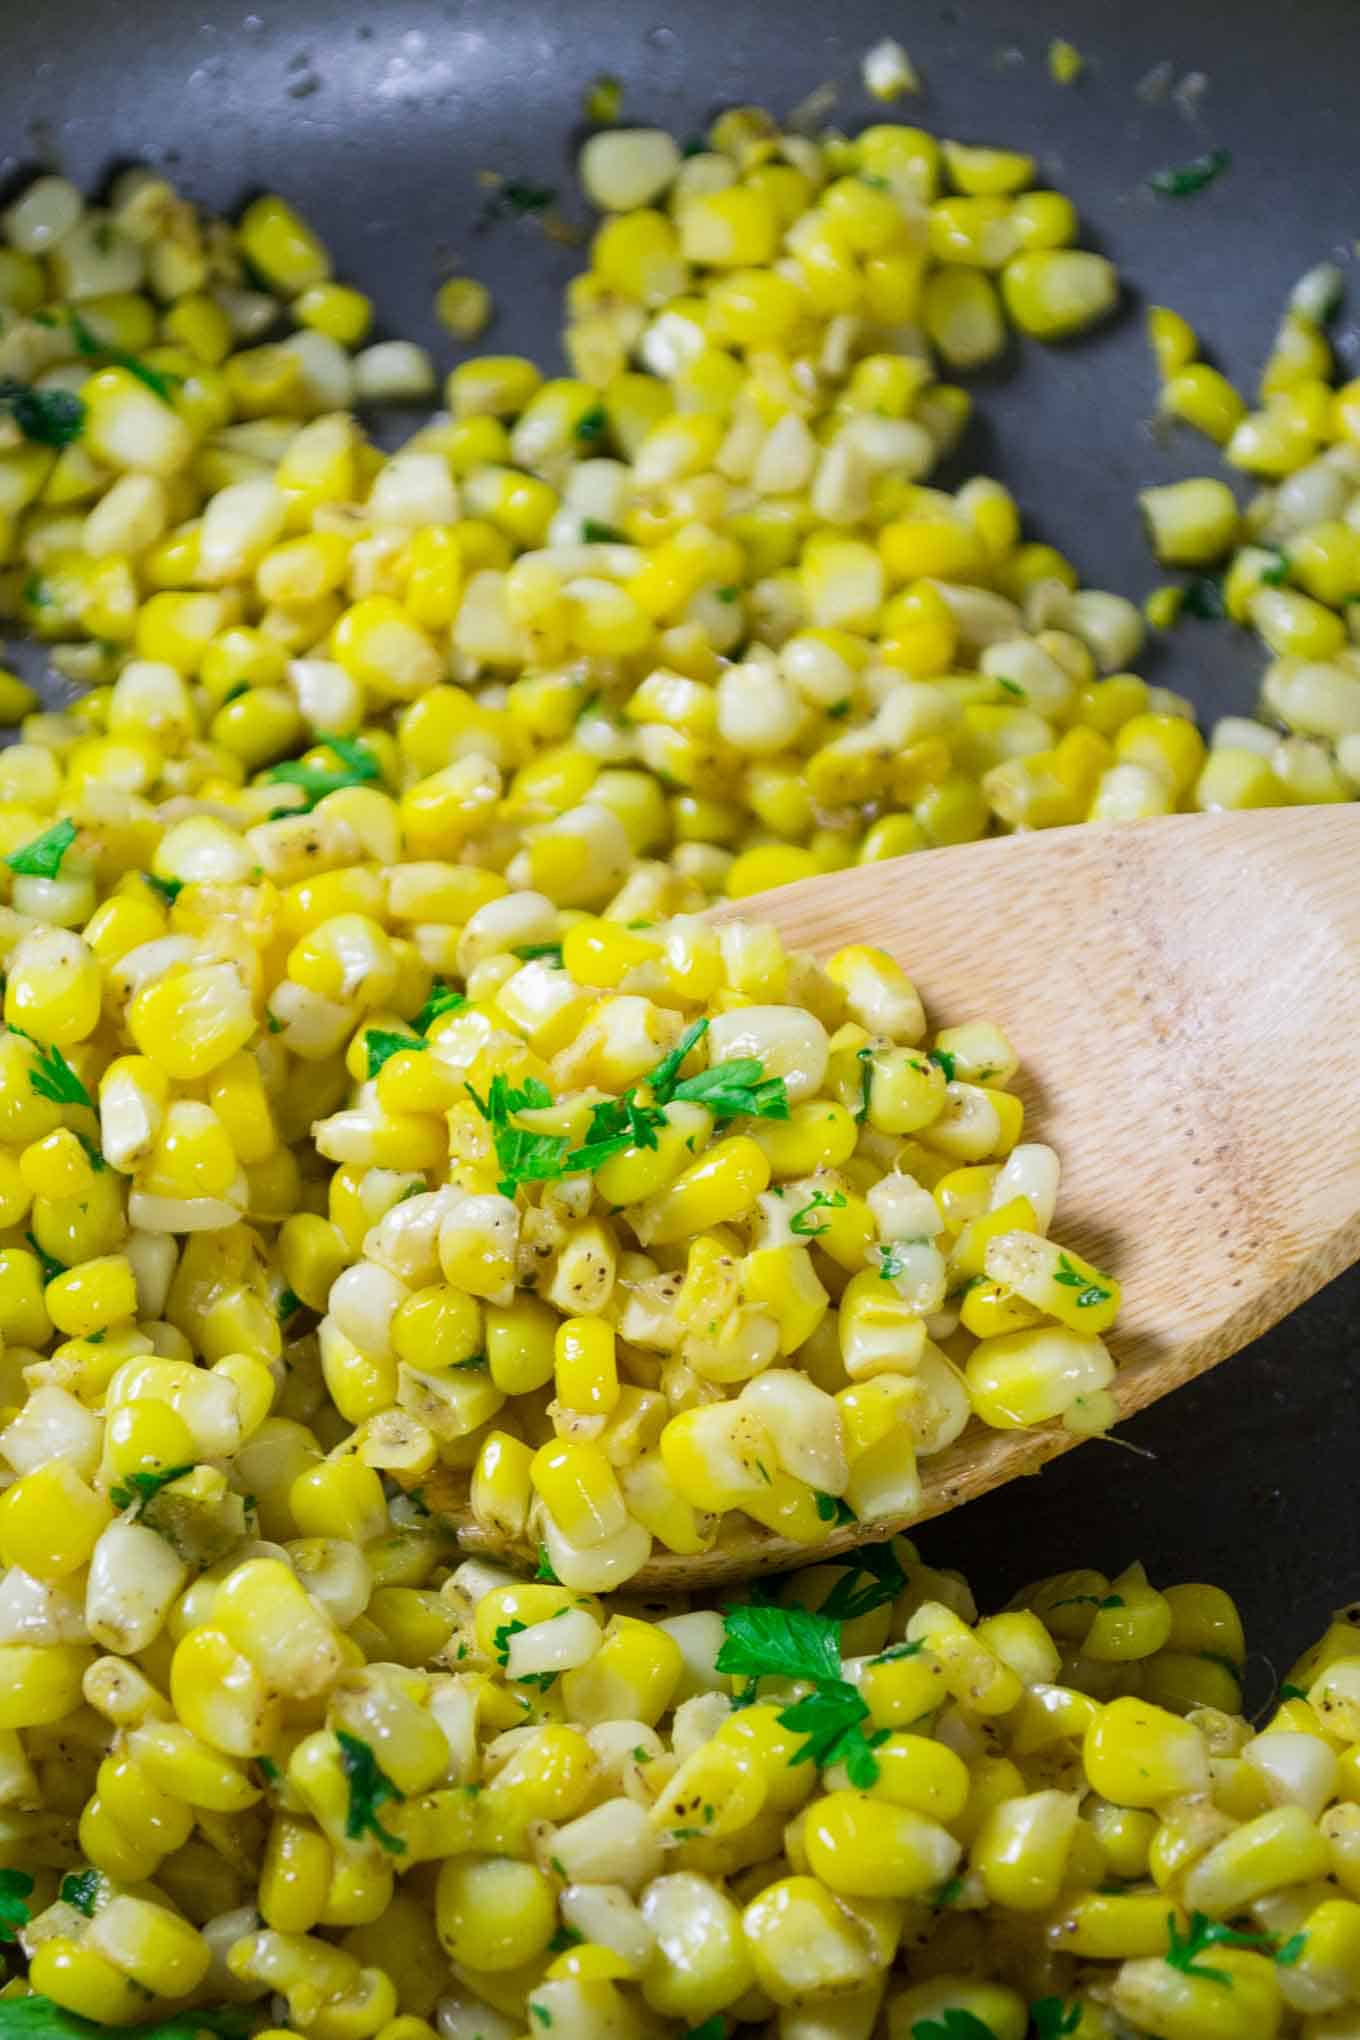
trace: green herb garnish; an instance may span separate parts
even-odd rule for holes
[[[1284,553],[1276,548],[1271,564],[1261,572],[1260,581],[1264,585],[1275,587],[1284,586],[1290,571],[1290,562]]]
[[[815,1189],[811,1192],[810,1201],[791,1217],[789,1224],[791,1232],[801,1237],[818,1237],[830,1230],[828,1224],[809,1222],[816,1211],[845,1207],[848,1200],[841,1191],[826,1193]]]
[[[858,1520],[853,1510],[844,1499],[824,1492],[814,1490],[815,1502],[819,1520],[832,1522],[838,1526],[855,1524]]]
[[[1122,1597],[1116,1594],[1112,1594],[1102,1597],[1089,1594],[1078,1594],[1061,1599],[1051,1604],[1051,1609],[1072,1605],[1090,1605],[1098,1611],[1124,1607],[1125,1603]]]
[[[867,1117],[870,1103],[873,1074],[872,1060],[874,1051],[868,1047],[856,1051],[856,1059],[861,1065],[860,1085],[861,1091],[860,1105],[854,1116],[858,1123],[863,1123]]]
[[[1281,1944],[1269,1934],[1238,1930],[1224,1923],[1213,1921],[1201,1911],[1192,1911],[1186,1933],[1182,1936],[1177,1927],[1174,1912],[1167,1915],[1168,1951],[1164,1959],[1171,1966],[1186,1974],[1204,1977],[1230,1988],[1232,1980],[1229,1972],[1200,1962],[1197,1958],[1212,1946],[1243,1948],[1271,1957],[1278,1965],[1292,1966],[1302,1953],[1308,1936],[1299,1932]]]
[[[467,1003],[465,994],[457,991],[441,980],[434,980],[429,995],[412,1022],[414,1029],[422,1035],[427,1033],[434,1020],[449,1012],[458,1010]]]
[[[556,968],[562,968],[562,945],[560,941],[528,943],[514,947],[511,953],[524,962],[542,959],[549,959]]]
[[[1308,1695],[1306,1690],[1291,1682],[1285,1682],[1280,1685],[1277,1696],[1280,1701],[1301,1700],[1307,1703]]]
[[[1083,2007],[1078,2001],[1068,2006],[1058,1996],[1050,1996],[1031,2003],[1029,2009],[1035,2040],[1066,2040],[1066,2036],[1075,2033],[1082,2021]]]
[[[609,524],[586,518],[582,524],[582,541],[589,544],[600,543],[628,543],[627,535]],[[592,701],[599,698],[592,696]]]
[[[25,438],[32,442],[62,449],[78,437],[85,421],[86,409],[83,400],[73,393],[61,389],[41,390],[14,378],[4,377],[0,379],[0,407],[8,411]]]
[[[63,1879],[59,1888],[59,1896],[62,1902],[69,1904],[88,1917],[92,1917],[100,1886],[100,1873],[91,1868],[78,1873],[72,1873]]]
[[[386,1802],[403,1802],[406,1796],[381,1770],[371,1748],[366,1742],[342,1729],[335,1729],[335,1735],[340,1748],[341,1764],[349,1786],[349,1806],[346,1819],[346,1835],[354,1840],[370,1832],[387,1853],[406,1854],[406,1842],[384,1828],[378,1818],[377,1809]]]
[[[217,2036],[217,2040],[244,2040],[258,2022],[258,2008],[251,2006],[200,2007],[174,2013],[165,2020],[152,2023],[109,2025],[94,2023],[66,2010],[45,1996],[36,1994],[25,1997],[0,1999],[0,2040],[201,2040],[204,2033]]]
[[[287,1322],[301,1307],[301,1299],[289,1288],[285,1288],[279,1295],[276,1302],[276,1317],[281,1324]]]
[[[538,1557],[534,1579],[554,1584],[561,1584],[551,1563],[546,1543],[540,1543],[538,1547]]]
[[[855,1789],[869,1789],[879,1774],[873,1751],[886,1738],[887,1730],[865,1736],[863,1725],[870,1713],[856,1688],[840,1675],[840,1623],[819,1612],[754,1603],[728,1610],[725,1616],[725,1639],[716,1661],[717,1670],[754,1681],[766,1676],[812,1682],[813,1689],[781,1711],[779,1722],[807,1738],[789,1759],[794,1765],[808,1761],[823,1769],[843,1761]]]
[[[763,1064],[757,1058],[741,1057],[717,1064],[677,1083],[672,1092],[673,1098],[702,1104],[719,1120],[746,1115],[782,1119],[790,1117],[786,1085],[781,1077],[765,1077]]]
[[[935,2015],[914,2021],[911,2030],[911,2040],[997,2040],[994,2031],[973,2013],[963,2008],[950,2007]]]
[[[128,1474],[125,1479],[109,1488],[109,1497],[115,1508],[121,1511],[132,1509],[134,1522],[141,1520],[149,1503],[169,1484],[194,1471],[193,1462],[158,1471],[138,1471]]]
[[[941,1068],[947,1083],[955,1082],[956,1064],[956,1056],[951,1052],[936,1048],[927,1052],[927,1060]]]
[[[67,319],[79,353],[86,358],[101,357],[112,365],[119,366],[138,380],[168,406],[173,403],[173,386],[182,385],[184,378],[153,369],[136,355],[104,344],[74,309],[67,307]]]
[[[42,1279],[45,1285],[67,1271],[66,1266],[50,1255],[41,1247],[34,1234],[30,1231],[25,1233],[25,1238],[39,1262]]]
[[[373,1079],[392,1056],[403,1051],[427,1051],[429,1043],[419,1036],[377,1029],[367,1029],[364,1037],[368,1079]]]
[[[607,413],[603,404],[595,404],[588,409],[578,418],[574,430],[574,435],[577,440],[591,441],[597,439],[605,432],[608,422]]]
[[[1231,165],[1231,151],[1225,148],[1216,148],[1177,166],[1172,166],[1153,173],[1147,180],[1150,188],[1159,195],[1176,198],[1194,195],[1208,186]]]
[[[1091,1307],[1111,1298],[1112,1291],[1098,1280],[1085,1277],[1074,1267],[1066,1254],[1059,1252],[1058,1269],[1053,1278],[1057,1285],[1078,1289],[1076,1303],[1078,1308]]]
[[[34,1879],[20,1870],[0,1869],[0,1942],[14,1942],[17,1938],[17,1930],[27,1925],[31,1917],[30,1909],[25,1902],[34,1889]]]
[[[70,820],[62,819],[6,857],[5,862],[13,873],[53,879],[58,873],[64,856],[76,839],[78,829]]]
[[[10,1024],[9,1031],[27,1039],[38,1052],[37,1064],[29,1071],[30,1087],[37,1095],[55,1103],[80,1105],[94,1110],[94,1101],[72,1067],[54,1044],[43,1048],[25,1029]]]
[[[1183,613],[1200,620],[1221,620],[1228,614],[1220,580],[1213,576],[1206,575],[1197,577],[1185,585],[1182,604]]]
[[[341,761],[338,769],[303,759],[288,760],[270,769],[264,776],[265,783],[281,783],[299,787],[307,796],[305,808],[284,810],[287,814],[308,812],[327,794],[376,781],[382,776],[379,761],[368,746],[356,740],[340,737],[318,736],[317,745],[332,752]]]
[[[834,1585],[819,1611],[824,1618],[842,1622],[851,1622],[894,1600],[907,1586],[906,1578],[889,1541],[865,1546],[847,1557],[845,1574]],[[915,1655],[919,1646],[904,1646],[897,1655]]]
[[[1016,699],[1025,702],[1028,698],[1027,693],[1023,686],[1012,680],[1003,676],[996,676],[997,684],[1004,692]]]

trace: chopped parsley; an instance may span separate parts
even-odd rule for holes
[[[996,676],[997,684],[1005,693],[1020,701],[1027,701],[1028,697],[1025,688],[1015,681],[1003,676]]]
[[[1229,1972],[1200,1962],[1198,1958],[1211,1946],[1221,1946],[1247,1949],[1270,1957],[1279,1965],[1288,1967],[1298,1962],[1308,1937],[1300,1931],[1281,1944],[1270,1934],[1238,1930],[1224,1923],[1213,1921],[1201,1911],[1192,1911],[1185,1935],[1178,1930],[1174,1913],[1167,1914],[1168,1951],[1164,1959],[1169,1965],[1185,1974],[1200,1976],[1230,1988],[1233,1981]]]
[[[779,1077],[765,1077],[763,1064],[756,1058],[740,1057],[716,1064],[676,1084],[672,1093],[673,1099],[701,1103],[719,1120],[745,1115],[779,1119],[789,1119],[789,1104],[784,1080]]]
[[[721,2013],[714,2013],[699,2026],[688,2029],[681,2040],[725,2040],[726,2024]]]
[[[561,1954],[582,1943],[583,1937],[577,1930],[565,1925],[559,1925],[548,1942],[548,1953]]]
[[[436,1019],[449,1012],[456,1011],[467,1003],[465,994],[457,991],[442,980],[434,980],[429,995],[411,1023],[418,1034],[425,1034]]]
[[[941,1068],[947,1083],[955,1082],[956,1066],[956,1056],[951,1052],[936,1048],[927,1052],[927,1060]]]
[[[514,1087],[500,1071],[491,1080],[485,1097],[481,1097],[470,1082],[465,1087],[478,1111],[491,1128],[498,1161],[502,1174],[498,1186],[501,1194],[512,1199],[519,1184],[552,1180],[563,1174],[569,1144],[564,1136],[534,1134],[512,1123],[512,1115],[527,1109],[544,1109],[553,1103],[550,1092],[538,1079],[528,1077],[522,1087]]]
[[[41,1247],[34,1234],[30,1231],[25,1233],[25,1238],[40,1264],[40,1269],[44,1286],[67,1271],[66,1266],[50,1255]]]
[[[1286,583],[1290,569],[1290,562],[1284,553],[1276,548],[1271,564],[1262,571],[1259,579],[1263,585],[1278,587]]]
[[[880,1280],[888,1282],[894,1279],[903,1272],[907,1264],[904,1250],[906,1242],[893,1241],[878,1246],[875,1250],[879,1259],[878,1275]]]
[[[1196,194],[1208,186],[1230,167],[1232,159],[1230,150],[1219,147],[1177,166],[1171,166],[1153,173],[1147,180],[1150,188],[1160,196],[1180,198]]]
[[[287,1322],[301,1307],[301,1299],[289,1288],[285,1288],[278,1296],[276,1304],[276,1317],[281,1324]]]
[[[121,1511],[133,1509],[133,1521],[141,1520],[149,1503],[168,1485],[194,1470],[193,1464],[189,1463],[158,1471],[138,1471],[128,1474],[123,1481],[115,1484],[109,1489],[109,1497],[115,1508]]]
[[[1051,1604],[1051,1609],[1072,1605],[1090,1605],[1098,1611],[1125,1607],[1123,1596],[1112,1594],[1102,1597],[1090,1594],[1078,1594],[1063,1598]]]
[[[687,1028],[675,1045],[652,1071],[646,1081],[657,1106],[669,1103],[675,1094],[675,1087],[681,1069],[690,1052],[707,1032],[710,1024],[707,1018],[700,1018]]]
[[[956,1874],[933,1889],[928,1895],[927,1901],[933,1909],[940,1910],[949,1908],[956,1904],[963,1891],[964,1883],[963,1877]]]
[[[578,419],[574,428],[574,435],[577,440],[592,441],[601,437],[607,428],[608,420],[605,405],[597,403],[585,411]]]
[[[276,1762],[266,1755],[260,1755],[255,1760],[261,1774],[269,1784],[275,1784],[280,1781],[282,1774]]]
[[[10,376],[0,379],[0,408],[7,410],[25,438],[35,443],[63,449],[78,437],[84,424],[87,409],[80,397],[63,389],[39,390]]]
[[[855,1524],[858,1520],[853,1510],[844,1499],[821,1491],[814,1491],[816,1508],[819,1520],[831,1522],[838,1526]]]
[[[405,1794],[382,1772],[368,1743],[342,1729],[335,1729],[335,1735],[340,1748],[341,1764],[349,1786],[349,1802],[345,1832],[350,1839],[358,1839],[370,1832],[388,1854],[406,1854],[406,1842],[385,1828],[378,1819],[378,1808],[386,1802],[404,1802]]]
[[[164,878],[150,872],[142,874],[148,884],[169,903],[173,903],[183,888],[184,881],[171,878]]]
[[[855,1686],[842,1677],[840,1655],[841,1622],[821,1612],[754,1603],[729,1609],[724,1616],[725,1638],[716,1660],[718,1671],[750,1681],[745,1698],[754,1697],[757,1681],[764,1676],[810,1682],[813,1689],[780,1711],[779,1722],[806,1738],[790,1758],[791,1764],[814,1763],[821,1769],[843,1762],[853,1787],[866,1791],[878,1778],[878,1766],[873,1750],[887,1738],[886,1729],[866,1735],[864,1728],[870,1712]]]
[[[70,820],[62,819],[5,858],[6,865],[16,874],[50,878],[57,876],[64,856],[76,839],[78,829]]]
[[[283,809],[284,814],[308,812],[323,798],[334,792],[380,780],[381,770],[378,759],[367,745],[359,741],[342,737],[318,736],[316,745],[333,753],[340,761],[339,768],[304,759],[288,760],[270,769],[264,776],[265,783],[280,783],[299,787],[307,797],[304,809]]]
[[[426,1051],[429,1045],[423,1038],[380,1029],[367,1029],[364,1036],[368,1079],[373,1079],[392,1056],[404,1051]]]
[[[551,1563],[547,1545],[541,1542],[538,1547],[537,1564],[534,1579],[554,1584],[561,1584]]]
[[[6,1869],[0,1871],[0,1942],[14,1942],[17,1938],[17,1930],[27,1925],[31,1917],[30,1909],[25,1902],[34,1889],[34,1879],[20,1870]]]
[[[813,1214],[820,1210],[844,1208],[847,1202],[845,1195],[839,1191],[828,1193],[814,1189],[811,1193],[810,1201],[790,1218],[790,1231],[801,1237],[818,1237],[830,1230],[828,1224],[811,1222]]]
[[[560,941],[529,943],[516,946],[511,952],[521,961],[526,962],[541,959],[549,959],[556,968],[562,968],[562,945]]]
[[[628,543],[625,533],[608,524],[587,518],[583,520],[581,531],[582,541],[589,544],[602,543]],[[582,714],[592,703],[583,704]],[[599,698],[592,696],[592,702]]]
[[[827,707],[826,713],[829,719],[840,720],[845,719],[849,714],[851,707],[851,700],[847,697],[839,700]]]
[[[245,2040],[259,2020],[257,2006],[194,2007],[153,2023],[114,2026],[95,2023],[70,2012],[42,1994],[23,1997],[0,1999],[0,2040],[202,2040],[205,2034],[217,2036],[217,2040]]]
[[[737,586],[726,586],[715,591],[717,599],[726,604],[735,603],[738,599],[740,590]]]
[[[873,1077],[873,1048],[865,1047],[856,1051],[856,1059],[861,1066],[860,1083],[861,1094],[859,1107],[854,1115],[857,1122],[862,1123],[866,1120],[869,1109]]]
[[[94,1110],[94,1101],[70,1064],[55,1045],[41,1047],[25,1029],[11,1025],[9,1031],[25,1037],[38,1051],[38,1060],[29,1073],[30,1088],[39,1096],[57,1104],[76,1104]]]
[[[969,2010],[957,2007],[948,2007],[938,2014],[913,2021],[910,2040],[997,2040],[994,2030]]]
[[[894,1600],[906,1587],[907,1581],[889,1541],[864,1546],[847,1558],[845,1572],[832,1588],[819,1612],[825,1618],[840,1622],[851,1622]],[[916,1655],[920,1646],[907,1645],[900,1648],[895,1655]]]
[[[549,2008],[529,1999],[529,2009],[533,2017],[544,2027],[551,2027],[553,2023],[553,2016]]]
[[[1280,1685],[1277,1698],[1282,1702],[1296,1700],[1308,1701],[1308,1695],[1306,1690],[1291,1682],[1285,1682]]]
[[[100,1874],[95,1869],[90,1868],[81,1872],[68,1875],[62,1880],[59,1891],[61,1901],[72,1906],[88,1917],[92,1917],[100,1886]]]
[[[1059,1252],[1058,1269],[1053,1278],[1057,1285],[1078,1289],[1079,1293],[1075,1299],[1078,1308],[1091,1307],[1110,1299],[1112,1291],[1097,1278],[1085,1276],[1075,1268],[1066,1254]]]
[[[1058,1996],[1050,1996],[1031,2003],[1029,2009],[1035,2040],[1066,2040],[1066,2036],[1076,2032],[1082,2021],[1084,2007],[1077,2001],[1068,2006]]]
[[[525,1632],[529,1625],[517,1619],[513,1619],[495,1630],[493,1638],[493,1650],[498,1664],[503,1668],[508,1668],[510,1639],[517,1634]],[[514,1679],[513,1684],[533,1686],[546,1693],[555,1682],[558,1673],[550,1671],[539,1673],[527,1674]],[[558,1613],[567,1613],[565,1608]]]
[[[163,402],[170,406],[173,402],[173,387],[182,384],[183,377],[155,370],[136,355],[104,344],[74,309],[67,307],[67,319],[79,353],[86,358],[101,357],[111,364],[122,368],[149,389]]]
[[[1184,613],[1199,620],[1221,620],[1228,614],[1220,580],[1212,575],[1198,576],[1185,585],[1182,606]]]

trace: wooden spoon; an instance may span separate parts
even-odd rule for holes
[[[824,955],[850,941],[872,941],[898,958],[923,993],[932,1028],[974,1017],[995,1017],[1018,1049],[1030,1133],[1056,1147],[1062,1163],[1057,1236],[1121,1278],[1124,1309],[1108,1344],[1120,1364],[1114,1391],[1123,1416],[1145,1407],[1255,1339],[1360,1255],[1360,804],[1160,819],[991,840],[846,870],[719,908],[720,914],[775,922],[788,943]],[[658,1549],[629,1590],[688,1591],[827,1557],[908,1526],[906,1520],[840,1529],[812,1552],[733,1514],[711,1554],[681,1558]],[[921,1521],[1040,1466],[1076,1442],[1059,1424],[1003,1433],[974,1422],[952,1446],[922,1461]],[[430,1506],[455,1521],[465,1549],[497,1549],[454,1499],[460,1479],[439,1467],[423,1483]]]

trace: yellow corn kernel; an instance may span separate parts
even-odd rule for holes
[[[1203,363],[1191,361],[1165,373],[1158,406],[1164,414],[1187,423],[1219,445],[1227,444],[1246,415],[1246,405],[1239,393],[1221,372]]]

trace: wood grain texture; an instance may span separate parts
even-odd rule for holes
[[[1114,1393],[1127,1416],[1238,1351],[1360,1256],[1360,805],[1160,819],[1107,828],[1085,826],[925,853],[797,884],[718,911],[775,922],[788,942],[823,955],[851,940],[872,941],[893,953],[919,985],[932,1028],[986,1015],[1004,1026],[1019,1053],[1028,1132],[1058,1149],[1063,1169],[1056,1234],[1122,1280],[1123,1310],[1109,1343],[1120,1365]],[[1074,1443],[1060,1425],[1004,1434],[974,1423],[952,1447],[922,1462],[921,1521],[1041,1465]],[[694,1559],[658,1552],[630,1588],[681,1592],[808,1561],[808,1551],[736,1517],[715,1552]],[[492,1548],[461,1508],[449,1507],[467,1549]],[[864,1540],[851,1526],[816,1548],[825,1557]],[[454,1496],[437,1472],[424,1483],[432,1507]]]

